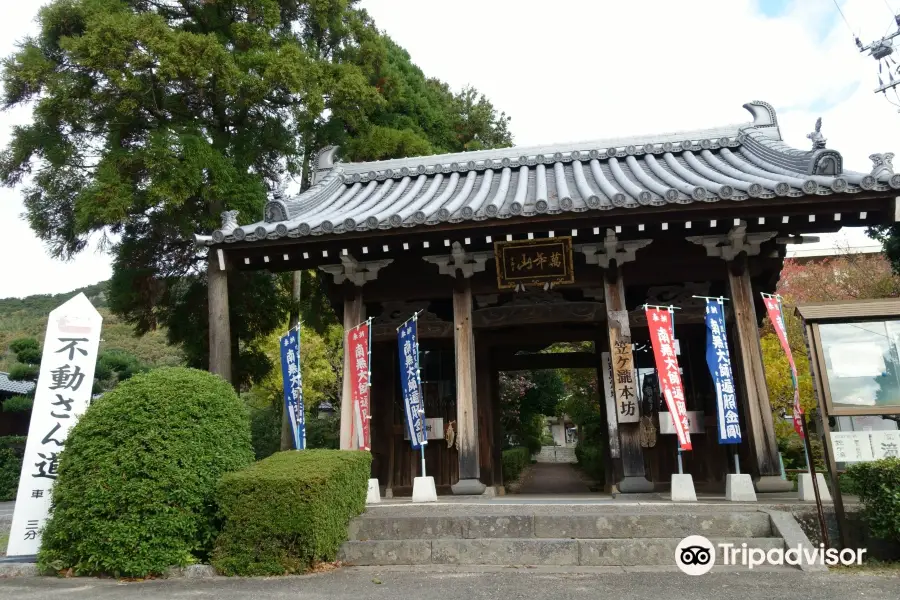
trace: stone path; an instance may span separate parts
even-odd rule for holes
[[[589,494],[591,491],[578,472],[572,465],[565,463],[537,463],[530,466],[518,494]]]

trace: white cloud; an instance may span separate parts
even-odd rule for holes
[[[741,104],[759,98],[775,105],[785,140],[803,149],[817,117],[823,116],[823,132],[830,146],[842,152],[847,168],[869,171],[869,153],[900,150],[900,116],[892,105],[871,92],[877,86],[875,61],[858,52],[833,3],[822,0],[764,1],[767,7],[777,3],[776,18],[764,17],[759,1],[745,0],[628,1],[560,0],[549,4],[530,0],[367,0],[361,2],[383,29],[405,48],[427,75],[441,78],[456,88],[471,83],[511,116],[516,144],[540,144],[697,128],[748,121]],[[18,214],[23,211],[18,191],[0,190],[0,217],[7,235],[0,237],[0,257],[15,257],[0,282],[0,297],[41,292],[60,292],[105,278],[109,273],[108,259],[90,254],[67,266],[50,260]],[[892,21],[883,1],[849,0],[840,3],[851,25],[866,42],[883,34]],[[6,10],[0,29],[0,52],[9,54],[14,40],[27,30],[34,9],[21,2]],[[23,115],[0,114],[0,137],[4,138],[12,123]],[[899,10],[899,0],[888,0]]]

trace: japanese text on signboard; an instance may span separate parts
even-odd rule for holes
[[[707,365],[713,379],[716,392],[719,444],[732,444],[741,442],[741,431],[725,325],[723,303],[717,299],[707,299],[706,306],[707,346],[706,357]]]
[[[690,425],[688,421],[686,404],[680,372],[674,346],[674,338],[673,315],[669,310],[665,309],[647,307],[646,311],[648,326],[658,374],[660,389],[672,416],[681,450],[687,451],[692,449],[690,437]]]
[[[427,444],[425,425],[424,405],[419,386],[417,327],[416,320],[412,319],[402,325],[398,330],[399,365],[401,389],[403,397],[407,428],[412,448],[418,449]]]
[[[518,285],[538,285],[548,283],[571,283],[575,280],[572,268],[572,242],[570,237],[549,238],[551,239],[495,242],[495,254],[497,269],[498,285],[500,289],[514,288]]]
[[[49,515],[51,490],[58,474],[59,459],[69,432],[91,401],[100,335],[102,318],[82,293],[50,313],[44,344],[40,372],[36,387],[31,419],[10,533],[8,556],[35,555],[40,547],[40,534]]]
[[[636,393],[636,385],[634,371],[632,344],[617,339],[612,346],[611,356],[613,372],[613,385],[616,397],[616,410],[618,423],[625,423],[640,422],[640,413]]]

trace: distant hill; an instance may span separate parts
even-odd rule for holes
[[[118,349],[127,351],[150,366],[180,365],[183,359],[180,350],[167,344],[165,329],[160,329],[136,338],[131,327],[109,311],[106,299],[107,281],[96,284],[67,293],[52,295],[35,295],[22,298],[0,299],[0,371],[7,371],[12,362],[7,349],[11,341],[23,337],[36,337],[42,345],[49,312],[82,291],[91,301],[104,318],[102,334],[101,349]]]

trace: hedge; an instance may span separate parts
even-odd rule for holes
[[[247,412],[229,383],[207,372],[182,368],[164,368],[137,375],[95,401],[72,429],[61,455],[52,500],[52,515],[44,531],[37,563],[44,570],[72,569],[77,574],[105,573],[117,576],[141,577],[163,573],[169,566],[182,566],[207,558],[218,530],[214,498],[216,484],[224,473],[243,468],[253,460]]]
[[[11,397],[2,402],[2,411],[7,413],[20,412],[26,412],[32,410],[33,406],[33,398],[28,396],[20,396]]]
[[[847,469],[847,473],[853,481],[855,490],[863,504],[863,516],[874,536],[887,540],[900,541],[900,458],[890,458],[871,462],[853,464]]]
[[[580,442],[576,445],[575,452],[576,459],[578,464],[585,473],[596,482],[603,482],[605,479],[605,448],[601,445],[584,440]]]
[[[9,447],[4,446],[0,446],[0,501],[10,501],[16,499],[18,486],[23,460],[22,453]]]
[[[509,483],[516,480],[524,469],[530,464],[531,458],[531,453],[528,447],[516,447],[502,451],[502,474],[504,483]]]
[[[333,450],[294,450],[277,453],[242,470],[224,476],[218,486],[216,497],[225,523],[212,558],[212,565],[224,575],[271,575],[304,572],[318,561],[334,561],[342,542],[346,539],[349,521],[363,512],[371,463],[370,453]]]

